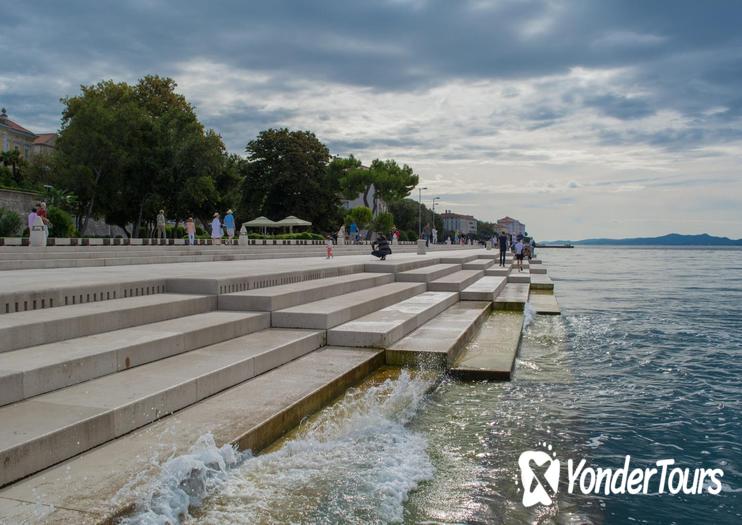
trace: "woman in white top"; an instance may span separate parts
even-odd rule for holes
[[[223,234],[222,229],[222,225],[219,217],[219,213],[214,213],[213,219],[211,225],[211,236],[214,241],[214,244],[221,240]]]

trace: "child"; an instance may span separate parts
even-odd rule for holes
[[[514,249],[519,271],[523,271],[524,246],[522,240],[519,239],[514,246]]]
[[[188,245],[195,245],[195,224],[192,217],[188,217],[185,224],[187,236],[188,236]]]
[[[325,240],[326,250],[327,256],[326,257],[327,259],[334,258],[333,247],[333,241],[331,236],[327,235]]]

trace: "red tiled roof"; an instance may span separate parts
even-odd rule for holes
[[[56,139],[57,133],[44,133],[36,136],[36,137],[33,143],[37,145],[46,145]]]
[[[34,135],[32,132],[21,126],[15,122],[7,118],[6,118],[2,120],[3,125],[4,124],[11,129],[20,132],[32,135]]]

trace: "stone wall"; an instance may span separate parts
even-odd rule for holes
[[[22,220],[22,224],[26,224],[28,215],[32,209],[40,199],[40,195],[30,192],[12,190],[0,189],[0,207],[18,213]]]

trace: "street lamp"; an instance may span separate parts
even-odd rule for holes
[[[421,238],[422,234],[421,217],[421,194],[423,190],[427,190],[429,188],[425,187],[420,187],[418,188],[419,192],[419,207],[418,222],[419,230],[418,234],[418,238]]]

